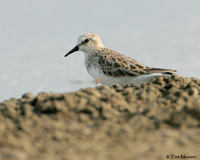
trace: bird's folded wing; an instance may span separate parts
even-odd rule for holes
[[[99,62],[100,68],[101,68],[104,74],[115,77],[132,76],[137,76],[141,75],[157,73],[162,73],[160,74],[175,72],[175,70],[170,69],[166,69],[154,68],[148,67],[137,61],[136,60],[121,54],[111,50],[112,52],[112,54],[110,54],[110,50],[106,50],[100,55]]]
[[[146,74],[148,73],[144,70],[146,69],[150,69],[150,67],[146,67],[146,66],[140,63],[133,59],[120,54],[120,57],[118,54],[120,53],[115,52],[115,54],[102,54],[99,59],[99,63],[101,70],[102,68],[103,73],[107,75],[116,77],[131,76],[136,76],[144,74]]]

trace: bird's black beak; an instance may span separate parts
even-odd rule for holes
[[[79,46],[77,44],[73,49],[68,52],[65,56],[66,57],[72,53],[78,51],[79,50]]]

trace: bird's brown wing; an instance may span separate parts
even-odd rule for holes
[[[104,74],[115,77],[132,76],[136,76],[148,74],[159,73],[168,73],[173,72],[176,70],[166,69],[154,68],[148,67],[137,61],[131,58],[121,54],[109,49],[105,48],[103,49],[105,50],[101,51],[100,56],[98,60],[98,62]]]

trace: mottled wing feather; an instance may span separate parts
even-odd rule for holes
[[[121,54],[112,50],[105,48],[98,53],[99,55],[99,64],[104,74],[111,76],[117,77],[130,76],[135,76],[149,74],[156,73],[160,73],[164,74],[167,73],[176,72],[176,70],[169,69],[165,69],[155,68],[148,67],[137,61],[136,60]]]
[[[144,74],[146,74],[148,73],[144,70],[146,69],[150,69],[150,67],[147,67],[142,64],[139,62],[131,58],[121,54],[109,49],[105,48],[103,49],[105,50],[101,50],[100,54],[99,63],[101,68],[106,75],[117,77],[130,76],[136,76]]]

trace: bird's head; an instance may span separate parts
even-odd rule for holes
[[[78,42],[76,46],[65,55],[65,57],[69,55],[74,52],[79,51],[83,51],[85,53],[91,53],[95,51],[95,50],[99,50],[104,47],[100,38],[97,34],[91,33],[86,33],[82,35],[78,38]]]

